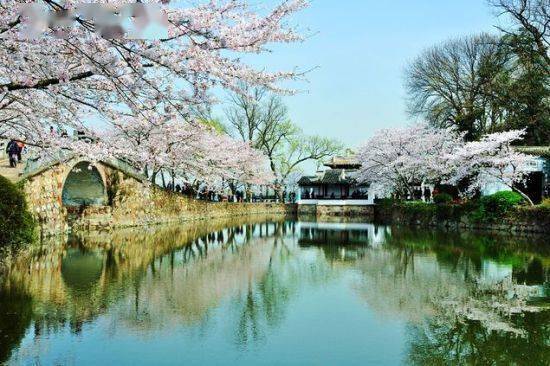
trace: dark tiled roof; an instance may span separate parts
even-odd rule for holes
[[[331,169],[325,171],[319,176],[305,176],[301,178],[297,183],[301,186],[312,186],[326,184],[333,185],[337,184],[341,184],[345,185],[347,184],[351,185],[355,184],[355,180],[353,176],[352,172],[342,169]]]
[[[316,177],[305,176],[301,177],[297,184],[303,186],[307,185],[311,185],[318,184],[317,179]]]
[[[327,170],[324,174],[321,180],[322,184],[335,184],[350,183],[349,179],[345,179],[345,174],[343,178],[343,170],[341,169],[330,169],[332,170]]]

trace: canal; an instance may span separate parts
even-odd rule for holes
[[[272,218],[259,218],[244,220],[213,220],[170,227],[155,227],[53,238],[20,249],[5,249],[0,277],[0,363],[11,365],[148,365],[400,365],[496,364],[547,365],[550,361],[550,247],[547,238],[502,236],[464,232],[456,233],[416,230],[357,223],[330,223],[285,221]]]

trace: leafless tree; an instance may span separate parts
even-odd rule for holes
[[[467,133],[467,138],[474,139],[483,133],[489,131],[498,125],[502,118],[498,109],[492,108],[491,100],[487,98],[487,89],[506,62],[506,56],[499,51],[499,39],[486,34],[476,36],[452,40],[433,47],[425,51],[405,70],[405,84],[409,95],[408,108],[411,115],[424,118],[434,125],[442,127],[456,126],[459,130]]]
[[[319,136],[308,136],[303,134],[302,130],[289,119],[287,108],[282,101],[280,97],[269,93],[264,89],[247,89],[247,95],[230,95],[230,107],[226,110],[226,114],[229,126],[234,135],[244,141],[249,141],[252,146],[264,152],[269,159],[271,169],[277,178],[276,189],[281,193],[286,180],[294,173],[299,170],[301,164],[307,161],[325,159],[340,152],[343,148],[342,144],[332,139]]]
[[[517,25],[522,29],[528,32],[532,37],[536,45],[538,54],[544,59],[549,71],[550,69],[550,58],[549,54],[550,44],[550,0],[489,0],[489,3],[497,9],[501,15],[509,15]],[[508,34],[512,31],[505,29],[499,29]]]

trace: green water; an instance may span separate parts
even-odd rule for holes
[[[0,279],[0,363],[19,365],[175,365],[442,365],[457,364],[548,365],[550,361],[550,244],[546,238],[518,238],[469,233],[455,233],[402,229],[366,224],[319,223],[254,219],[247,221],[210,221],[179,226],[129,230],[52,239],[4,254]]]

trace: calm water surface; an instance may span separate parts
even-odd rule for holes
[[[515,238],[466,233],[438,233],[350,223],[320,223],[251,219],[247,222],[231,221],[211,221],[180,226],[119,231],[53,239],[3,254],[3,271],[0,275],[0,363],[31,365],[73,364],[78,365],[173,365],[398,365],[499,364],[550,365],[550,244],[543,238]]]

